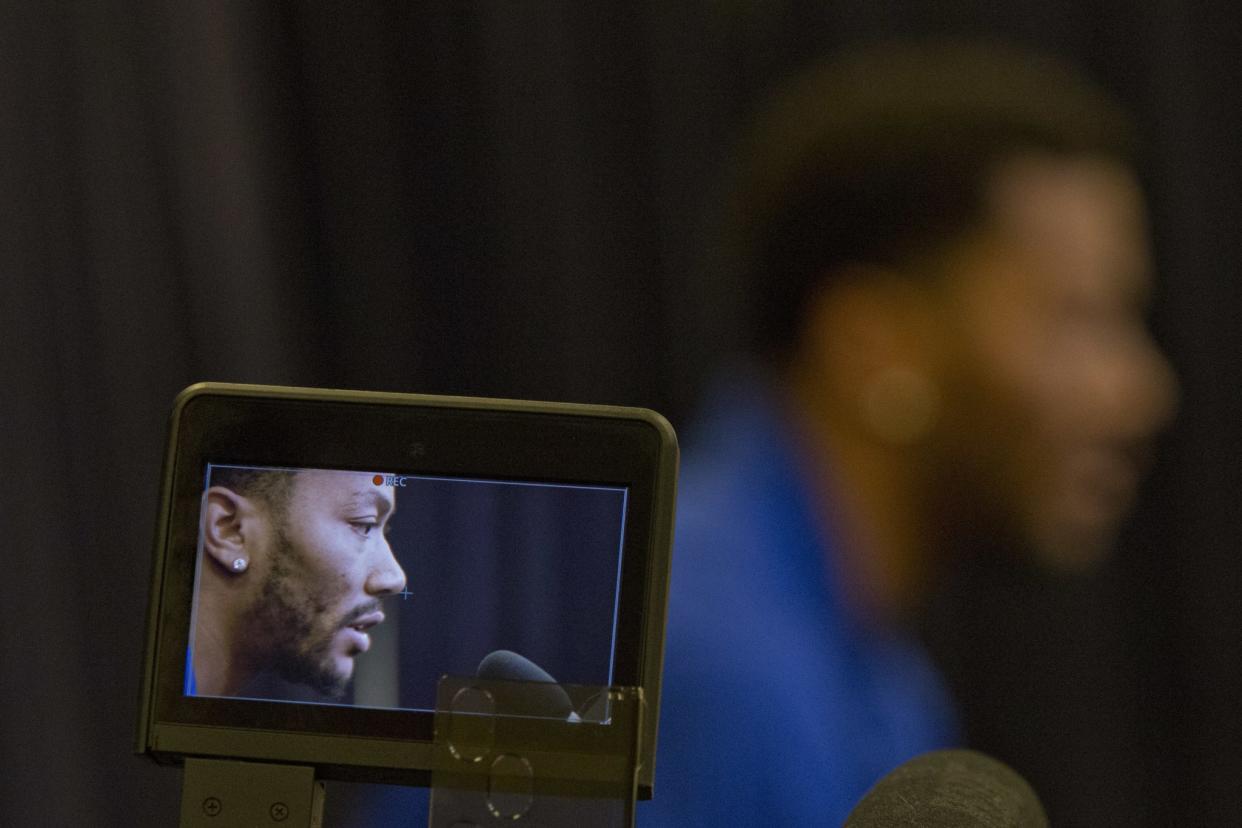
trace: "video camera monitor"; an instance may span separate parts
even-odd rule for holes
[[[318,777],[425,785],[430,778],[437,685],[443,675],[471,676],[500,667],[491,677],[529,679],[532,672],[568,684],[641,688],[645,699],[638,795],[651,796],[677,457],[675,436],[664,418],[644,409],[514,401],[200,383],[179,395],[172,413],[153,566],[138,750],[166,763],[192,757],[255,760],[313,766]]]

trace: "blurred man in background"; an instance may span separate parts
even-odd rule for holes
[[[1146,466],[1149,441],[1175,410],[1175,380],[1144,326],[1151,267],[1143,200],[1132,167],[1133,140],[1127,120],[1109,99],[1073,72],[1051,61],[987,46],[925,43],[855,51],[803,78],[776,101],[747,146],[737,214],[740,259],[752,281],[757,335],[752,362],[716,392],[687,446],[680,487],[655,801],[640,807],[640,825],[838,825],[868,787],[899,762],[957,739],[951,701],[910,629],[938,572],[967,549],[1017,549],[1055,571],[1086,570],[1106,554]]]

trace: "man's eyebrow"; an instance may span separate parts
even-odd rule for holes
[[[373,489],[359,489],[352,493],[347,505],[353,508],[365,508],[372,505],[377,509],[379,517],[383,517],[396,510],[394,504]]]

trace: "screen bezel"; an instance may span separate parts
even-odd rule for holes
[[[161,758],[200,755],[306,762],[330,777],[425,784],[433,735],[434,713],[426,712],[184,695],[185,652],[189,634],[204,469],[208,463],[357,470],[530,482],[624,486],[628,489],[613,672],[615,686],[642,686],[647,703],[642,786],[649,790],[655,738],[677,450],[672,429],[662,417],[644,409],[481,399],[203,384],[189,388],[177,400],[171,423],[154,566],[149,639],[138,749]]]

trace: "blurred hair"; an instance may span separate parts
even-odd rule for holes
[[[779,360],[789,356],[800,336],[803,310],[813,290],[852,266],[899,267],[952,245],[986,221],[986,190],[998,165],[1026,152],[1106,157],[1132,165],[1137,147],[1130,118],[1108,95],[1070,67],[1051,58],[992,44],[937,41],[887,44],[849,51],[801,76],[772,102],[743,147],[742,178],[734,207],[734,238],[753,304],[756,351]]]

